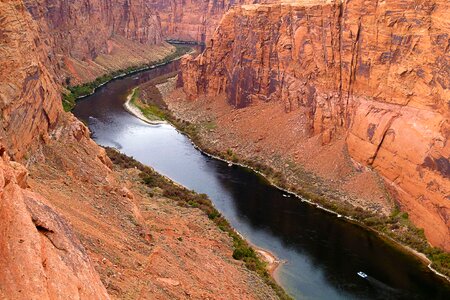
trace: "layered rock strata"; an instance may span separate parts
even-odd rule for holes
[[[0,52],[0,110],[2,114],[0,130],[0,136],[3,144],[10,156],[16,159],[23,158],[30,149],[36,149],[39,143],[47,138],[48,132],[55,126],[62,111],[60,101],[60,95],[58,87],[54,80],[54,74],[51,67],[51,62],[47,56],[49,49],[37,34],[38,28],[21,1],[1,1],[0,6],[0,39],[1,43]]]
[[[263,5],[251,5],[233,8],[225,16],[203,54],[196,58],[184,61],[181,81],[187,94],[193,99],[203,94],[214,96],[225,94],[229,104],[237,108],[256,108],[264,103],[283,106],[285,116],[298,115],[297,119],[302,125],[296,136],[299,144],[320,136],[323,145],[330,145],[345,138],[345,146],[355,164],[376,170],[387,182],[402,206],[418,226],[423,227],[432,244],[450,250],[450,206],[449,202],[450,188],[449,102],[450,92],[449,77],[449,40],[450,21],[444,16],[450,9],[448,1],[361,1],[297,1],[291,4]],[[292,131],[294,125],[287,124],[276,132],[278,136]]]
[[[62,111],[60,88],[62,80],[72,71],[66,61],[76,62],[97,71],[104,67],[115,71],[123,66],[122,62],[109,60],[122,57],[124,62],[135,62],[134,57],[149,59],[147,54],[161,58],[174,48],[164,45],[160,48],[139,48],[158,41],[159,32],[150,25],[154,19],[145,8],[145,2],[42,1],[5,0],[0,2],[0,283],[0,299],[89,299],[130,298],[175,298],[180,297],[211,298],[220,293],[226,298],[273,299],[276,295],[257,275],[247,270],[242,264],[231,259],[233,241],[197,209],[180,208],[175,202],[145,189],[136,170],[115,170],[105,151],[92,141],[88,129],[71,115]],[[79,74],[81,82],[93,75]],[[118,48],[126,54],[119,56],[113,51]],[[156,54],[150,49],[164,50]],[[135,54],[140,49],[148,52]],[[118,47],[109,43],[119,43]]]
[[[51,63],[46,54],[48,49],[37,34],[38,29],[22,2],[10,0],[0,2],[0,101],[1,118],[0,177],[0,298],[5,299],[29,298],[30,299],[85,298],[108,299],[109,297],[86,251],[72,230],[70,225],[52,206],[49,200],[30,190],[28,184],[28,170],[18,162],[10,161],[9,156],[17,160],[28,157],[50,139],[49,133],[57,127],[63,116],[58,88],[51,68],[47,68]]]
[[[178,0],[152,0],[151,4],[154,10],[157,11],[161,19],[161,24],[162,34],[166,39],[191,42],[204,43],[211,38],[224,13],[228,11],[232,7],[244,4],[280,2],[280,0],[209,0],[205,1],[201,0],[190,0],[186,1]]]

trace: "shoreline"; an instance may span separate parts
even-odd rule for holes
[[[275,272],[287,261],[280,260],[271,252],[270,251],[256,246],[252,244],[251,245],[260,256],[262,260],[263,260],[267,263],[267,267],[266,267],[271,277],[279,284],[281,284],[280,283],[275,275]]]
[[[249,169],[265,178],[270,185],[285,193],[290,196],[296,197],[301,201],[313,206],[326,212],[334,215],[338,218],[344,219],[348,222],[371,232],[375,234],[386,242],[397,248],[406,254],[414,256],[425,265],[426,265],[429,270],[440,277],[448,283],[450,283],[450,277],[433,268],[433,262],[423,253],[416,250],[408,245],[404,244],[383,232],[377,230],[368,226],[362,222],[350,216],[344,215],[323,206],[301,195],[284,188],[271,181],[269,176],[244,163],[231,161],[215,155],[211,154],[204,150],[196,144],[189,134],[184,132],[169,120],[166,120],[165,124],[169,124],[174,127],[177,131],[187,137],[195,149],[196,149],[205,155],[209,157],[226,163],[230,166],[237,166]],[[273,271],[269,274],[276,280],[272,273],[280,266],[280,262],[270,251],[258,247],[252,244],[255,251],[260,250],[278,261],[278,265],[274,266]],[[260,253],[264,258],[268,258],[266,256]],[[246,238],[241,235],[244,239]]]
[[[131,101],[135,92],[138,87],[134,87],[126,99],[128,100],[123,104],[124,109],[129,113],[144,122],[149,124],[150,125],[155,125],[166,124],[169,123],[163,120],[159,121],[154,121],[149,119],[143,114],[139,108],[131,103]]]
[[[268,250],[258,247],[253,244],[241,234],[225,219],[226,224],[228,225],[228,229],[221,229],[220,226],[208,217],[211,222],[216,225],[219,229],[228,234],[232,244],[234,242],[236,237],[244,242],[248,248],[252,249],[256,255],[256,259],[260,262],[268,264],[263,267],[267,272],[265,275],[255,270],[249,269],[246,265],[245,261],[232,257],[238,262],[242,262],[244,268],[251,272],[255,272],[256,276],[259,276],[278,296],[282,295],[281,299],[293,299],[285,290],[277,280],[274,274],[278,267],[285,262],[280,260],[272,253]],[[135,161],[140,165],[151,170],[155,174],[160,177],[165,179],[170,184],[195,194],[196,192],[190,189],[182,184],[175,181],[169,177],[156,171],[153,167],[144,164],[138,161]],[[126,156],[119,149],[107,147],[120,154]],[[220,214],[221,214],[214,205],[210,199],[210,204],[213,209]],[[197,208],[204,212],[205,212],[202,208]],[[142,171],[140,168],[135,166],[135,167]],[[134,158],[130,157],[133,161]]]
[[[407,245],[405,245],[391,237],[382,232],[376,230],[351,217],[340,214],[330,209],[324,207],[319,204],[307,199],[300,195],[288,190],[281,187],[272,182],[267,175],[257,170],[250,166],[237,162],[230,161],[206,152],[199,147],[195,143],[188,135],[181,131],[177,128],[171,123],[170,123],[176,130],[186,136],[191,142],[194,147],[199,151],[207,156],[224,162],[230,165],[234,166],[234,165],[249,169],[258,174],[264,177],[270,185],[287,194],[295,197],[317,208],[327,212],[334,215],[338,218],[342,218],[346,220],[351,223],[361,227],[378,235],[379,237],[392,243],[403,251],[408,253],[414,256],[425,264],[430,271],[439,276],[443,279],[450,283],[450,277],[443,274],[438,271],[432,267],[432,262],[425,254],[418,251],[414,249]]]
[[[122,73],[111,78],[110,80],[106,81],[95,87],[93,89],[90,94],[80,96],[75,100],[79,100],[90,96],[94,94],[95,93],[97,89],[105,85],[114,80],[145,71],[157,68],[168,64],[175,61],[180,60],[183,56],[195,53],[196,50],[192,48],[192,50],[180,56],[173,58],[173,59],[166,62],[153,64],[149,65],[144,65],[143,67],[139,68],[138,68],[127,73]]]
[[[272,278],[278,283],[279,283],[275,275],[275,271],[285,263],[285,261],[281,260],[269,250],[258,246],[252,243],[244,236],[240,233],[233,227],[233,230],[247,242],[255,251],[262,260],[267,263],[266,268]],[[127,97],[127,101],[125,102],[123,106],[126,111],[137,118],[151,125],[169,124],[176,130],[184,135],[186,135],[177,129],[174,125],[167,121],[152,121],[145,117],[145,115],[140,111],[138,107],[134,106],[131,102],[131,100],[135,92],[138,87],[135,87],[130,93]],[[161,175],[176,184],[187,189],[188,188],[176,182],[164,175]],[[188,137],[191,142],[197,150],[199,149],[192,141],[189,137]]]
[[[209,157],[226,163],[230,166],[234,166],[234,165],[248,169],[260,175],[267,180],[268,184],[289,195],[298,198],[298,199],[326,212],[334,215],[338,218],[342,218],[348,222],[358,226],[375,234],[393,246],[406,253],[415,257],[423,263],[432,272],[440,277],[448,283],[450,283],[450,277],[433,268],[433,262],[423,253],[416,250],[408,245],[406,245],[390,236],[382,232],[370,227],[354,218],[349,216],[343,215],[331,209],[324,207],[318,203],[308,199],[301,195],[286,189],[278,185],[271,180],[269,176],[244,163],[231,161],[215,155],[211,154],[199,147],[189,135],[178,128],[174,124],[169,121],[166,122],[174,127],[178,132],[186,136],[194,147],[196,149],[205,155]]]
[[[154,69],[159,67],[164,66],[175,61],[178,61],[186,55],[190,55],[196,52],[196,49],[190,47],[191,51],[187,52],[176,57],[170,60],[160,63],[146,64],[139,66],[132,70],[128,72],[121,73],[117,75],[113,76],[109,79],[97,85],[92,88],[91,92],[78,96],[74,98],[75,103],[73,105],[68,111],[72,111],[75,106],[77,101],[82,100],[92,95],[101,87],[117,79],[123,78],[129,76],[145,71]],[[67,95],[70,95],[71,93],[69,85],[64,88],[70,91]],[[80,85],[90,84],[96,81],[91,82],[87,82]],[[64,94],[63,92],[62,101],[64,104]],[[183,45],[181,43],[174,45]],[[187,44],[190,45],[196,45],[194,44]],[[166,58],[171,55],[170,53]],[[103,75],[107,76],[108,74]]]
[[[403,251],[412,255],[426,265],[429,270],[443,279],[450,283],[450,278],[444,274],[441,273],[432,267],[432,262],[425,254],[418,251],[409,246],[402,243],[382,232],[376,230],[349,216],[342,215],[300,195],[279,186],[270,180],[269,176],[259,171],[248,165],[238,162],[234,162],[209,153],[200,148],[192,139],[188,134],[177,128],[174,124],[169,121],[161,121],[172,126],[180,133],[186,136],[194,147],[196,149],[207,156],[224,162],[230,165],[234,165],[249,169],[265,178],[269,184],[291,196],[293,196],[317,208],[334,215],[338,218],[341,218],[353,224],[361,227],[377,235],[382,239]],[[255,250],[268,264],[268,270],[272,278],[276,280],[275,276],[272,276],[277,269],[283,263],[275,257],[271,252],[251,244],[251,245]],[[146,122],[152,124],[150,120],[146,119],[144,115]],[[135,90],[129,95],[130,99]],[[132,114],[139,118],[140,117],[132,112]],[[240,235],[246,240],[244,236]]]

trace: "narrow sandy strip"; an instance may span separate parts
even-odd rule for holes
[[[267,263],[267,267],[266,268],[273,279],[278,283],[276,276],[274,276],[274,274],[278,267],[283,264],[287,262],[288,261],[283,260],[279,260],[273,253],[266,249],[259,247],[252,243],[233,227],[232,227],[235,233],[237,234],[244,240],[248,243],[250,247],[254,249],[262,260]]]
[[[276,276],[275,278],[274,273],[281,264],[285,263],[285,261],[282,261],[277,258],[274,254],[267,250],[257,247],[255,245],[251,245],[260,256],[267,264],[267,268],[269,272],[269,273],[276,281]]]
[[[259,255],[261,259],[267,263],[267,269],[272,277],[276,280],[274,273],[277,268],[284,262],[279,260],[274,254],[267,250],[256,246],[256,245],[252,244],[234,228],[232,229],[242,237],[245,240],[249,243],[251,247],[255,249],[255,250]],[[137,88],[136,86],[127,97],[127,101],[123,105],[125,109],[128,112],[143,121],[152,125],[164,124],[169,122],[163,121],[153,121],[146,118],[144,114],[140,110],[140,109],[135,106],[131,103],[132,98]],[[187,188],[180,184],[179,185],[185,188]],[[168,179],[173,182],[169,177]],[[191,143],[195,144],[191,140]]]
[[[138,107],[134,106],[131,102],[132,98],[137,88],[136,86],[127,97],[127,101],[125,102],[123,106],[127,112],[128,112],[144,122],[149,123],[147,124],[154,125],[165,124],[168,122],[164,121],[160,120],[161,121],[152,120],[148,119],[141,111]]]

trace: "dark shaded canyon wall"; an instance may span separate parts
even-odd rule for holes
[[[59,140],[70,141],[72,151],[91,162],[89,171],[101,177],[110,176],[112,171],[105,165],[108,161],[103,150],[90,140],[87,128],[72,116],[63,112],[61,101],[62,84],[71,73],[70,66],[74,64],[97,67],[96,58],[123,46],[139,50],[135,45],[152,46],[162,41],[159,20],[150,10],[145,1],[62,1],[2,0],[0,6],[0,231],[0,299],[69,299],[73,298],[96,299],[109,299],[107,292],[85,249],[73,231],[71,226],[51,204],[55,199],[43,197],[30,189],[27,169],[17,161],[29,164],[48,160],[42,149]],[[105,68],[98,68],[98,73],[93,72],[88,79],[105,72]],[[64,157],[56,162],[63,166],[67,164]],[[143,60],[151,55],[139,53]],[[121,56],[125,61],[136,56]],[[169,46],[162,47],[171,51]]]
[[[448,140],[450,133],[449,114],[450,84],[450,22],[447,15],[450,8],[449,1],[369,1],[359,0],[339,2],[325,1],[299,1],[290,5],[254,5],[234,8],[227,13],[203,54],[196,58],[183,61],[182,81],[186,92],[192,99],[203,93],[212,96],[225,93],[230,104],[238,108],[256,104],[261,101],[283,104],[286,113],[301,110],[307,118],[309,136],[321,135],[324,144],[332,143],[336,137],[346,138],[349,153],[356,163],[376,170],[384,178],[414,222],[425,229],[426,235],[434,245],[450,250],[450,147]]]
[[[258,3],[266,3],[277,2],[277,0],[187,0],[151,0],[150,3],[154,10],[157,11],[161,18],[162,35],[167,39],[196,42],[205,42],[211,37],[225,12],[235,5]]]
[[[0,37],[2,41],[0,75],[0,109],[2,113],[2,121],[1,135],[10,155],[16,158],[23,157],[32,143],[44,138],[46,134],[55,124],[61,112],[60,105],[60,83],[67,84],[66,78],[74,78],[73,74],[79,72],[81,79],[77,83],[95,78],[109,70],[101,66],[95,59],[99,56],[119,48],[130,48],[136,43],[145,46],[162,42],[159,19],[152,11],[146,1],[117,0],[113,1],[91,1],[24,0],[17,1],[22,18],[15,18],[14,4],[10,1],[3,1]],[[152,48],[140,54],[134,46],[135,53],[114,56],[118,59],[142,62],[153,57]],[[171,51],[168,47],[164,51]],[[77,70],[74,66],[79,66]]]

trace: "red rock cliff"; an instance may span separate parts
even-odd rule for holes
[[[448,140],[450,133],[449,114],[450,84],[450,59],[449,44],[450,21],[445,15],[450,9],[449,1],[357,1],[298,1],[292,4],[237,6],[226,14],[203,54],[194,59],[184,61],[182,79],[186,93],[193,99],[201,94],[214,95],[225,93],[230,104],[238,108],[257,105],[259,101],[283,103],[286,113],[300,110],[307,119],[305,130],[309,136],[321,135],[323,143],[333,143],[336,137],[345,138],[350,155],[359,164],[375,169],[394,190],[401,205],[417,225],[424,228],[427,236],[434,245],[450,250],[450,202],[450,147]],[[305,137],[299,136],[299,143]]]
[[[0,39],[1,43],[0,54],[0,110],[2,114],[0,136],[3,144],[13,158],[21,158],[31,149],[35,149],[41,141],[47,138],[49,130],[54,127],[62,110],[60,102],[60,93],[54,79],[54,73],[48,68],[51,64],[47,56],[49,49],[42,41],[37,34],[37,27],[20,1],[2,1],[0,11],[1,15],[0,22]]]
[[[277,2],[277,0],[209,0],[190,0],[186,1],[182,0],[152,0],[151,4],[155,11],[158,11],[161,18],[162,33],[165,38],[174,40],[198,42],[205,42],[211,37],[214,32],[224,13],[232,7],[236,5],[255,3],[264,3]]]
[[[114,59],[122,62],[119,68],[124,68],[134,64],[142,64],[154,57],[156,50],[148,47],[162,42],[160,23],[159,17],[151,8],[148,2],[144,0],[134,1],[124,0],[102,1],[94,0],[72,1],[38,0],[24,0],[25,5],[32,16],[39,26],[39,32],[42,39],[50,46],[48,56],[52,64],[56,69],[56,73],[62,82],[67,76],[67,81],[72,84],[94,79],[101,74],[118,68],[110,68],[108,58],[101,60],[104,55],[115,55]]]
[[[274,291],[255,275],[230,259],[233,251],[228,235],[222,232],[200,211],[187,209],[183,212],[175,202],[151,196],[143,189],[136,169],[113,171],[111,162],[104,151],[90,139],[88,129],[71,115],[62,111],[60,81],[68,75],[83,81],[108,71],[164,57],[173,51],[173,47],[165,44],[157,48],[152,44],[158,41],[160,34],[154,18],[142,1],[39,1],[1,0],[0,5],[0,276],[0,299],[99,299],[140,297],[170,299],[188,295],[194,298],[212,298],[220,292],[224,298],[275,299]],[[189,246],[180,239],[173,239],[167,244],[167,232],[178,231],[193,242]],[[156,204],[152,216],[143,210],[148,203]],[[193,258],[185,249],[201,250]],[[223,274],[215,280],[203,280],[219,273]],[[205,261],[215,268],[199,268]],[[153,224],[163,226],[154,230]],[[210,246],[204,247],[206,239]]]
[[[49,140],[52,130],[56,128],[62,119],[68,119],[68,115],[62,112],[61,101],[58,86],[53,79],[54,75],[47,67],[50,63],[47,54],[48,49],[37,34],[37,26],[20,0],[0,1],[0,110],[2,114],[1,122],[0,160],[0,299],[67,299],[84,298],[109,299],[107,293],[84,248],[67,222],[50,205],[46,199],[30,190],[27,182],[28,170],[18,162],[10,161],[8,153],[15,159],[20,159],[39,149],[43,143]]]
[[[28,189],[27,178],[27,171],[25,167],[15,162],[10,162],[4,152],[0,160],[0,288],[0,299],[109,299],[107,292],[91,262],[87,253],[66,220],[51,207],[46,199]]]

